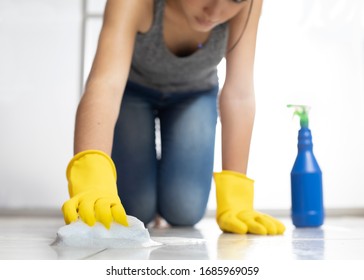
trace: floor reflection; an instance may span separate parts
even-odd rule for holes
[[[321,260],[325,259],[325,231],[321,228],[295,228],[292,232],[292,252],[295,259],[302,260]]]

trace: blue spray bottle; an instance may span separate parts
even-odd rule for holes
[[[318,227],[322,225],[324,220],[323,192],[322,185],[322,173],[313,152],[313,145],[311,132],[308,126],[309,121],[308,114],[309,107],[302,105],[288,105],[289,108],[295,108],[294,115],[300,116],[300,129],[298,135],[298,153],[295,162],[291,171],[291,200],[292,206],[291,211],[291,215],[293,223],[296,227]]]

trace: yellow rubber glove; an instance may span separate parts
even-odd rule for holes
[[[217,208],[216,219],[219,226],[222,231],[242,234],[249,233],[264,235],[268,234],[272,235],[281,234],[285,231],[285,226],[280,222],[271,216],[255,211],[253,207],[254,193],[254,181],[250,179],[243,174],[232,171],[223,171],[219,173],[214,173],[214,176],[216,188]]]
[[[76,221],[79,217],[88,225],[93,226],[97,220],[109,229],[113,220],[118,223],[128,226],[126,214],[117,192],[116,177],[116,168],[111,158],[106,154],[100,151],[94,150],[89,150],[77,154],[73,157],[68,166],[66,174],[67,176],[69,193],[71,198],[65,202],[62,208],[63,213],[66,224]]]

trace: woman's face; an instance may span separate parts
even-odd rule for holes
[[[183,0],[179,0],[182,11],[192,29],[202,32],[208,32],[216,26],[220,24],[228,21],[240,12],[250,1],[248,0]]]

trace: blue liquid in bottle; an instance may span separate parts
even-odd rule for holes
[[[309,127],[301,127],[298,136],[298,153],[293,167],[291,173],[291,199],[292,206],[291,213],[293,224],[297,227],[318,227],[322,225],[324,220],[323,193],[322,184],[322,172],[314,155],[313,150],[312,136]]]

